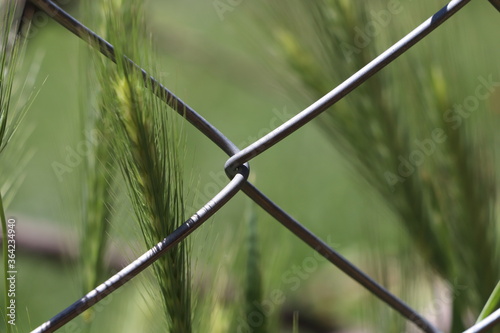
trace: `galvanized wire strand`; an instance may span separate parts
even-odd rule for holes
[[[500,309],[498,309],[491,314],[478,323],[477,323],[462,333],[478,333],[487,332],[492,328],[497,325],[500,324]]]
[[[144,79],[153,92],[157,96],[168,105],[187,120],[226,153],[230,156],[238,152],[238,148],[215,127],[206,120],[193,109],[144,70],[130,59],[124,56],[125,61],[136,70],[141,72]],[[116,62],[114,47],[108,42],[99,36],[63,10],[50,0],[28,0],[33,4],[48,15],[57,22],[93,47],[97,49],[105,56],[114,62]]]
[[[430,333],[436,333],[441,332],[414,310],[379,284],[316,236],[278,206],[255,187],[247,181],[242,187],[242,191],[290,231],[333,264],[347,275],[360,284],[399,313],[424,331]]]
[[[468,3],[471,0],[453,0],[435,14],[365,66],[330,92],[301,112],[277,128],[231,157],[227,161],[225,167],[227,173],[232,174],[234,169],[238,166],[252,159],[273,146],[309,122],[321,113],[337,102],[372,76],[390,63],[435,29]]]
[[[249,169],[245,167],[230,181],[230,183],[201,209],[172,233],[152,248],[126,267],[67,308],[31,332],[33,333],[52,332],[70,321],[99,301],[107,296],[130,280],[156,261],[161,256],[167,251],[185,238],[199,227],[210,217],[228,202],[241,188],[248,176]]]

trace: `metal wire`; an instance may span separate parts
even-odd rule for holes
[[[477,333],[484,332],[487,330],[489,330],[500,323],[500,309],[498,309],[495,311],[480,322],[475,324],[470,328],[463,332],[465,333]]]
[[[231,156],[240,150],[216,128],[169,90],[130,59],[125,58],[128,63],[136,70],[142,73],[144,79],[149,81],[148,85],[158,97],[173,109],[183,116],[195,127],[213,142],[227,154]],[[81,23],[64,11],[54,3],[48,0],[28,0],[34,5],[43,11],[61,25],[97,49],[104,55],[116,63],[114,47]]]
[[[250,145],[242,151],[205,119],[130,59],[124,58],[134,69],[141,72],[144,80],[156,95],[187,120],[208,138],[230,156],[225,165],[226,172],[232,180],[224,189],[180,227],[158,244],[115,275],[32,332],[51,332],[59,328],[123,285],[150,265],[173,246],[183,240],[228,202],[240,189],[278,221],[298,237],[340,269],[425,332],[439,332],[436,328],[417,312],[393,295],[317,237],[247,181],[249,170],[248,161],[279,142],[314,118],[346,95],[419,41],[469,2],[471,0],[454,0],[386,51],[328,94],[269,134]],[[97,49],[112,61],[116,60],[113,46],[65,12],[50,0],[28,0],[67,29]],[[481,332],[498,322],[498,317],[491,316],[485,319],[484,326],[476,325],[466,332]],[[488,0],[497,8],[498,0]]]
[[[388,291],[334,250],[308,230],[269,199],[251,184],[247,182],[241,189],[260,206],[284,226],[312,248],[353,279],[369,290],[376,296],[423,330],[425,332],[441,332],[418,313]]]
[[[249,161],[285,138],[303,126],[344,97],[380,70],[393,61],[453,15],[471,0],[454,0],[447,5],[407,35],[345,81],[323,97],[285,123],[231,157],[226,163],[225,167],[227,172],[231,173],[231,170],[244,163]]]
[[[247,178],[249,169],[241,168],[240,173],[235,176],[229,184],[208,203],[177,229],[163,240],[126,267],[73,304],[57,315],[34,330],[33,333],[51,332],[61,327],[92,306],[107,296],[148,267],[167,251],[178,243],[199,227],[210,217],[229,201],[239,190]]]

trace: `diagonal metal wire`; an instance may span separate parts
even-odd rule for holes
[[[216,128],[207,121],[193,109],[158,81],[130,59],[125,58],[130,66],[141,73],[144,79],[148,81],[148,85],[158,97],[173,109],[183,116],[195,127],[213,142],[227,154],[232,155],[240,150]],[[116,62],[114,47],[109,43],[89,29],[59,7],[54,2],[47,0],[28,0],[34,5],[43,11],[61,25],[97,49],[104,55],[114,62]]]
[[[225,169],[230,173],[232,169],[250,160],[276,144],[309,122],[337,102],[372,76],[393,61],[444,22],[471,1],[469,0],[453,0],[439,11],[407,35],[330,92],[291,119],[263,137],[242,150],[230,158],[226,163]]]
[[[240,189],[289,230],[336,266],[409,320],[426,332],[440,332],[414,310],[377,283],[308,230],[247,181],[249,170],[248,161],[280,141],[339,100],[424,37],[469,2],[471,0],[457,0],[451,2],[437,13],[330,93],[265,137],[252,144],[241,152],[232,142],[206,120],[130,59],[125,58],[133,68],[141,72],[145,81],[157,96],[186,119],[231,157],[226,163],[226,171],[232,180],[224,189],[180,227],[161,242],[118,273],[50,320],[32,332],[51,332],[62,326],[124,284],[150,265],[159,257],[190,234],[230,200]],[[110,59],[115,62],[114,47],[48,0],[28,0],[76,35],[86,41]],[[499,0],[489,0],[494,6]],[[482,332],[483,328],[479,327],[475,332]],[[499,320],[493,319],[493,324]]]
[[[126,283],[153,263],[161,256],[199,227],[210,217],[214,214],[238,192],[248,176],[249,168],[242,168],[241,173],[237,174],[226,187],[201,209],[171,234],[137,259],[119,272],[54,317],[37,328],[31,333],[51,332],[61,327]]]
[[[268,198],[250,183],[248,182],[243,186],[242,190],[260,206],[284,226],[312,248],[318,252],[347,275],[354,279],[380,299],[411,321],[425,332],[441,332],[406,304],[395,297],[388,291],[363,272],[307,229]]]

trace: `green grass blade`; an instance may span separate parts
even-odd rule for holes
[[[16,29],[15,24],[17,8],[17,1],[8,1],[0,5],[2,12],[0,16],[2,21],[0,28],[0,156],[4,150],[14,134],[27,107],[11,111],[11,101],[16,69],[20,59],[20,54],[22,43]],[[0,222],[2,226],[3,271],[4,269],[5,306],[6,314],[9,303],[7,274],[9,257],[8,254],[8,236],[7,221],[5,215],[5,211],[3,194],[0,190]],[[13,325],[6,323],[6,329],[8,333],[12,331]]]
[[[80,103],[80,124],[83,135],[82,140],[90,143],[90,148],[84,159],[83,168],[80,181],[82,196],[81,201],[83,206],[80,245],[80,259],[82,278],[82,287],[84,291],[92,290],[104,276],[106,269],[104,260],[108,243],[108,235],[115,205],[116,174],[118,170],[117,162],[113,150],[111,116],[98,106],[108,104],[107,98],[114,98],[94,90],[94,88],[99,86],[95,65],[94,52],[85,47],[81,55],[81,73],[85,80]],[[82,11],[91,17],[91,3],[82,3]],[[90,325],[93,312],[91,307],[84,315],[84,319]]]
[[[485,305],[477,319],[476,323],[477,323],[484,319],[493,312],[500,307],[500,281],[499,281]]]
[[[259,247],[258,231],[257,224],[258,220],[254,205],[252,204],[248,210],[247,224],[248,228],[247,245],[247,259],[246,272],[245,295],[245,317],[248,321],[247,323],[252,331],[255,333],[264,333],[268,332],[267,323],[268,319],[267,314],[263,312],[261,306],[263,299],[263,286],[261,266],[261,257]]]
[[[292,332],[295,333],[299,333],[299,312],[294,310],[293,315]]]

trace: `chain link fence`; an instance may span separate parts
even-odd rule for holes
[[[242,191],[277,221],[338,268],[423,331],[428,332],[440,332],[427,319],[390,292],[328,245],[325,241],[315,235],[271,200],[248,180],[250,161],[262,153],[280,142],[322,113],[397,58],[468,4],[471,0],[453,0],[380,55],[334,89],[311,105],[266,135],[241,150],[198,113],[151,76],[131,59],[124,59],[141,74],[145,82],[159,98],[175,110],[229,156],[225,166],[225,172],[230,180],[224,188],[176,230],[148,251],[103,283],[33,331],[37,333],[54,331],[67,323],[122,286],[149,266],[167,251],[187,237],[205,222],[238,193]],[[28,0],[35,6],[74,34],[93,46],[112,61],[116,61],[113,45],[101,38],[49,0]],[[486,332],[500,322],[500,308],[485,319],[464,332]],[[500,0],[489,0],[493,7],[500,11]]]

